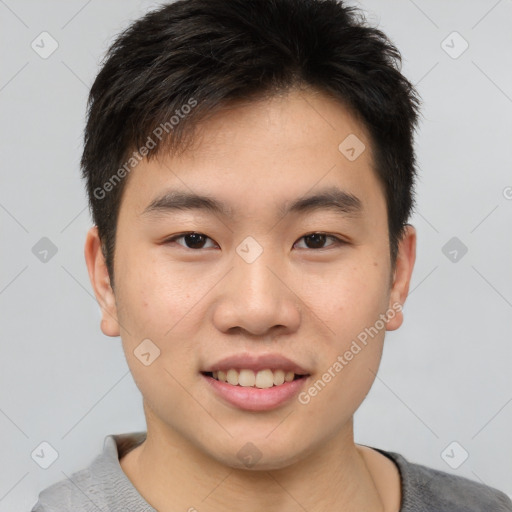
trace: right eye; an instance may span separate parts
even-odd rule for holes
[[[205,235],[201,233],[193,232],[189,232],[178,235],[173,236],[165,241],[164,244],[169,244],[178,240],[182,239],[186,242],[184,244],[177,242],[180,245],[188,249],[203,249],[205,244],[206,240],[211,240],[213,243],[213,240]]]

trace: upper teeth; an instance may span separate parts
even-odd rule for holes
[[[213,372],[213,378],[234,385],[239,385],[245,387],[269,388],[274,385],[278,386],[284,383],[293,381],[295,375],[293,371],[275,370],[273,371],[269,369],[261,370],[255,373],[253,370],[247,369],[235,370],[237,369],[230,369],[226,372],[221,370]]]

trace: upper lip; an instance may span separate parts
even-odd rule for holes
[[[297,363],[282,355],[278,354],[261,354],[259,355],[246,353],[244,354],[235,354],[224,358],[207,366],[202,372],[226,371],[230,369],[250,369],[255,372],[266,369],[275,370],[293,371],[296,375],[310,375],[307,371]]]

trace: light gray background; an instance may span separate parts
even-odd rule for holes
[[[412,220],[418,231],[418,254],[402,328],[388,334],[381,368],[371,392],[356,416],[356,442],[403,453],[410,460],[492,485],[512,495],[512,386],[511,379],[512,263],[512,58],[512,0],[360,1],[370,21],[386,32],[401,50],[404,60],[403,72],[416,85],[424,101],[422,121],[416,144],[421,174],[417,189],[418,209]],[[71,0],[66,2],[0,0],[0,140],[2,144],[0,206],[3,251],[0,269],[1,345],[0,372],[0,511],[27,511],[33,506],[40,490],[88,465],[101,450],[105,434],[145,429],[140,394],[128,371],[119,338],[106,338],[99,329],[99,312],[86,271],[83,250],[86,231],[91,225],[79,171],[86,98],[100,61],[116,33],[157,3],[140,1]],[[45,471],[32,460],[31,453],[45,440],[58,451],[58,459]],[[30,46],[42,31],[48,31],[60,46],[48,59],[42,59]],[[450,468],[440,454],[455,440],[469,453],[469,457],[456,471]],[[469,43],[469,48],[455,60],[440,45],[455,30]],[[44,264],[32,252],[32,247],[45,235],[59,248],[57,254]],[[454,264],[441,249],[454,236],[467,246],[468,252]],[[452,53],[460,50],[461,40],[452,36],[447,41]],[[456,460],[461,454],[457,450],[447,452]]]

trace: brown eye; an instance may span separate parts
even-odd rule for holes
[[[305,244],[307,249],[321,249],[335,245],[339,245],[343,243],[342,240],[334,236],[323,233],[311,233],[313,234],[306,235],[301,238],[306,242]],[[325,247],[324,245],[327,239],[333,240],[334,242]]]
[[[183,239],[185,243],[177,243],[184,247],[190,249],[201,249],[205,248],[205,244],[207,240],[212,240],[204,234],[193,232],[175,236],[165,242],[168,243],[174,242],[178,240]]]

